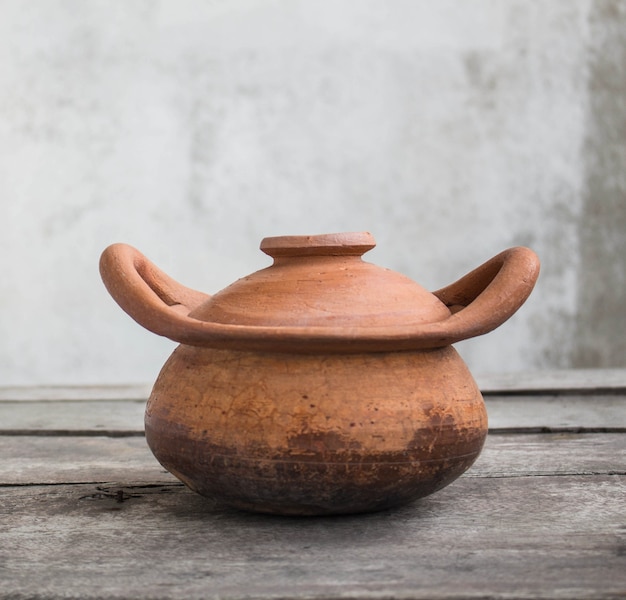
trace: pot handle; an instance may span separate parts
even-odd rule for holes
[[[448,319],[431,325],[447,343],[451,343],[490,332],[506,321],[519,309],[529,296],[539,275],[540,263],[536,254],[530,249],[523,247],[513,247],[502,252],[469,273],[457,281],[433,293],[449,308],[452,314]]]
[[[192,310],[209,299],[208,295],[181,285],[162,271],[137,250],[130,245],[118,243],[107,247],[101,255],[100,264],[101,277],[108,291],[122,309],[141,325],[154,333],[176,340],[180,339],[180,332],[188,327],[190,320],[187,316]]]

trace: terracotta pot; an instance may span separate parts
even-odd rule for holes
[[[165,364],[155,384],[146,409],[145,425],[148,445],[163,466],[197,492],[239,508],[272,513],[300,515],[347,513],[378,510],[408,502],[444,487],[468,469],[481,451],[487,432],[487,418],[481,392],[451,343],[493,330],[511,316],[529,296],[539,272],[539,260],[531,250],[519,247],[506,250],[453,284],[432,294],[401,274],[364,262],[360,256],[376,245],[368,232],[324,235],[265,238],[260,248],[274,259],[273,265],[243,278],[211,297],[177,284],[132,247],[118,243],[106,249],[101,258],[101,274],[109,292],[126,312],[147,329],[181,343]]]

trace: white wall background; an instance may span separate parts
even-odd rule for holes
[[[269,262],[257,249],[263,236],[370,230],[379,242],[367,259],[407,274],[431,289],[442,287],[509,245],[529,245],[542,257],[543,273],[532,299],[496,333],[458,345],[460,351],[475,372],[497,372],[570,367],[625,367],[626,234],[625,127],[626,3],[615,0],[440,0],[0,0],[0,385],[51,383],[111,383],[152,381],[175,344],[142,330],[112,302],[100,281],[97,264],[101,249],[116,240],[133,244],[182,283],[211,293]]]

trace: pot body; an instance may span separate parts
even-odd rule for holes
[[[145,423],[147,443],[161,464],[194,491],[238,508],[275,514],[312,515],[367,512],[397,506],[437,491],[464,473],[480,454],[487,432],[487,417],[482,396],[465,364],[452,347],[402,352],[323,355],[237,351],[180,345],[166,362],[155,384],[146,409]]]

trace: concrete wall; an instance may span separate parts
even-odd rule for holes
[[[257,249],[263,236],[359,230],[371,230],[379,244],[368,260],[406,273],[431,289],[441,287],[508,246],[523,244],[534,248],[543,260],[543,274],[531,301],[496,333],[457,346],[471,368],[480,373],[575,367],[626,367],[626,102],[626,2],[617,0],[440,0],[30,0],[0,0],[0,384],[151,382],[174,345],[141,329],[110,300],[99,279],[97,264],[101,249],[114,241],[130,242],[183,283],[211,293],[269,262]]]

